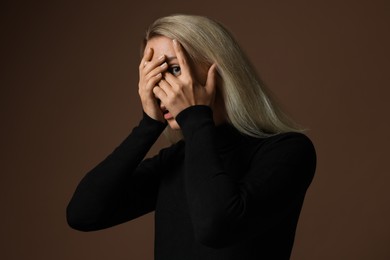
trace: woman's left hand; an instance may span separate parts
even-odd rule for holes
[[[193,75],[182,47],[176,40],[173,40],[173,47],[180,67],[181,73],[179,76],[175,76],[168,71],[164,73],[163,77],[160,81],[157,86],[153,88],[153,92],[157,98],[161,100],[162,103],[171,114],[174,118],[182,111],[190,106],[199,105],[205,105],[209,106],[213,109],[216,90],[216,64],[211,65],[208,70],[206,82],[204,86],[195,79]]]

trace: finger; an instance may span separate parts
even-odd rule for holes
[[[153,54],[154,50],[151,48],[149,48],[144,51],[143,59],[142,57],[140,64],[139,65],[139,66],[140,69],[144,68],[148,61],[150,61],[153,56]]]
[[[172,86],[165,80],[163,79],[159,81],[158,86],[164,91],[167,96],[169,96],[172,92]]]
[[[175,39],[173,39],[173,45],[176,56],[178,60],[182,75],[190,75],[190,68],[187,61],[186,56],[180,43]]]
[[[152,58],[154,53],[154,49],[153,49],[149,47],[146,51],[144,57],[145,61],[150,61]]]
[[[146,79],[149,79],[154,77],[165,72],[168,68],[168,65],[165,61],[164,63],[156,67],[155,67],[146,75]]]
[[[156,75],[149,79],[149,81],[147,82],[145,90],[149,90],[149,91],[161,80],[162,76],[162,74],[160,73]]]
[[[173,75],[169,72],[165,72],[164,74],[164,78],[167,83],[172,87],[170,88],[176,89],[179,85],[179,79],[177,77]]]
[[[158,58],[148,62],[146,62],[146,64],[142,69],[141,67],[141,71],[143,71],[144,75],[146,75],[148,74],[154,69],[158,66],[163,64],[165,60],[165,55],[162,55],[158,57]],[[164,69],[166,69],[165,67]]]
[[[157,86],[156,85],[153,89],[153,94],[154,92],[155,97],[162,101],[164,104],[165,99],[166,101],[167,96],[163,89],[161,87]]]

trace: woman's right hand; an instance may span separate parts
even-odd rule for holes
[[[138,91],[141,101],[144,112],[150,117],[161,122],[165,122],[162,112],[160,108],[157,100],[152,90],[162,78],[162,74],[166,71],[168,67],[164,55],[157,58],[152,61],[153,54],[153,50],[154,49],[150,48],[144,51],[144,56],[141,61],[139,67],[139,87]]]

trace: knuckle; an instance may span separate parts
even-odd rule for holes
[[[140,71],[140,78],[146,79],[147,77],[147,73],[146,75],[145,71]]]
[[[153,78],[150,74],[146,74],[148,75],[145,75],[145,80],[148,81],[152,80]]]
[[[176,99],[176,95],[174,94],[175,95],[171,95],[167,97],[167,100],[170,105],[174,105]]]

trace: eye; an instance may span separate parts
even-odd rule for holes
[[[169,72],[175,76],[179,76],[181,73],[181,71],[180,66],[176,65],[172,66],[168,69]]]

